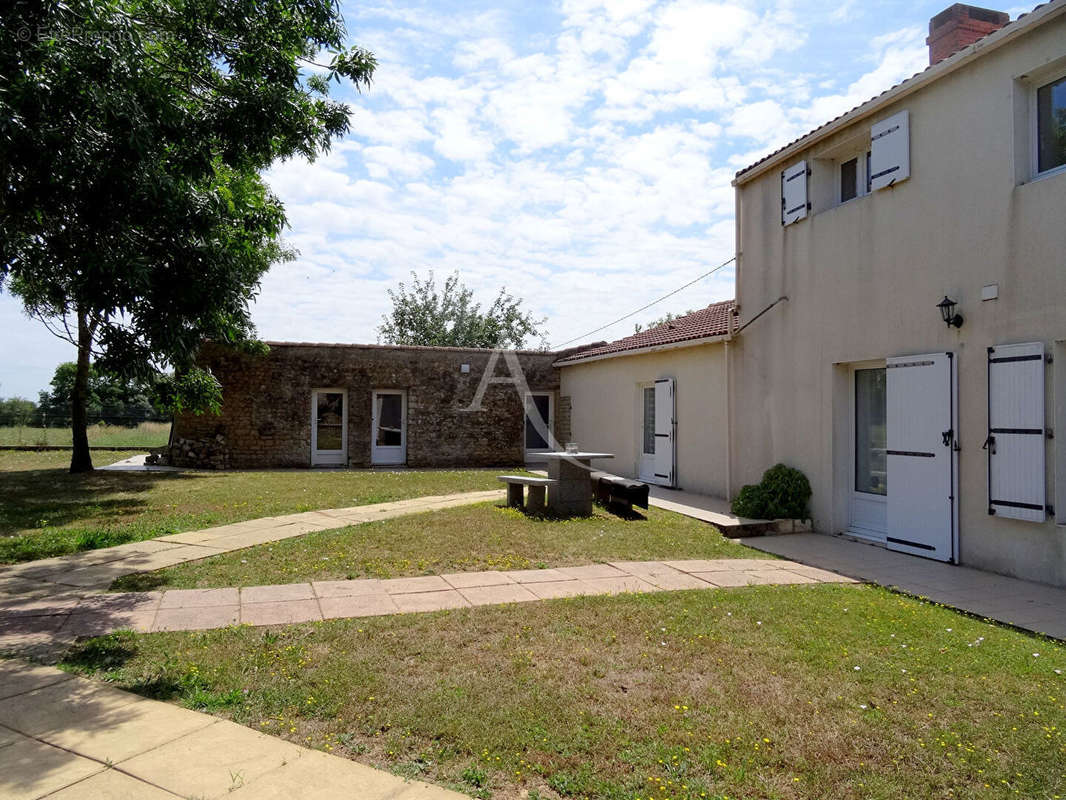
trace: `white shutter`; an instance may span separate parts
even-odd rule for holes
[[[673,377],[655,381],[655,441],[654,474],[656,481],[667,487],[675,484],[674,473],[675,411],[675,385]]]
[[[1038,342],[991,347],[988,351],[988,407],[989,429],[986,445],[988,456],[989,514],[1029,521],[1043,522],[1046,518],[1045,471],[1044,345]]]
[[[872,126],[871,134],[870,185],[872,190],[881,189],[910,178],[909,132],[909,111],[902,111]]]
[[[782,225],[789,225],[806,217],[808,210],[808,173],[806,161],[802,161],[797,164],[781,172],[781,215]]]

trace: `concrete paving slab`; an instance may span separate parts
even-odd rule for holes
[[[646,574],[639,576],[644,580],[663,590],[709,589],[711,585],[693,575],[672,570],[668,573]]]
[[[514,583],[483,586],[475,586],[459,589],[460,594],[473,605],[504,604],[539,600],[527,587]]]
[[[636,576],[629,576],[623,575],[619,577],[590,578],[583,581],[592,588],[594,594],[618,594],[630,592],[656,592],[660,589],[653,584]]]
[[[679,571],[660,561],[613,561],[608,564],[625,573],[642,577],[650,575],[667,574],[677,575]]]
[[[0,700],[72,679],[72,675],[53,668],[38,665],[15,659],[0,660]]]
[[[174,800],[180,796],[113,769],[109,769],[73,784],[53,794],[48,795],[47,800]]]
[[[85,595],[79,592],[60,592],[53,595],[11,596],[0,600],[0,617],[23,616],[40,616],[70,613],[81,601]]]
[[[225,797],[234,791],[301,757],[302,749],[283,741],[226,721],[216,721],[207,727],[173,740],[153,750],[141,754],[118,764],[122,771],[186,797],[205,798]]]
[[[341,797],[362,800],[468,800],[467,796],[436,786],[404,779],[359,763],[314,751],[305,751],[301,758],[246,784],[229,795],[234,800],[336,800]]]
[[[152,631],[203,630],[225,627],[238,624],[240,613],[240,606],[235,605],[161,609],[157,612]]]
[[[317,598],[346,597],[370,594],[385,594],[384,590],[379,579],[363,579],[359,580],[313,581],[311,585]]]
[[[121,711],[132,703],[144,701],[134,695],[85,680],[61,681],[0,701],[0,723],[25,735],[49,740],[49,736],[65,730],[97,724],[104,724],[109,720],[117,720]]]
[[[481,571],[475,572],[445,574],[441,576],[451,587],[458,589],[493,586],[516,583],[515,581],[502,572],[496,571]]]
[[[526,588],[543,600],[595,594],[597,593],[594,588],[583,581],[575,579],[571,580],[540,582],[526,584]]]
[[[4,767],[0,771],[0,796],[6,800],[35,800],[105,769],[105,765],[24,736],[20,736],[0,751]]]
[[[302,622],[321,620],[323,618],[317,599],[306,599],[302,600],[288,600],[276,602],[242,603],[240,615],[241,623],[256,626],[297,623]]]
[[[289,600],[307,600],[314,599],[315,595],[310,583],[297,583],[293,584],[286,584],[266,585],[243,587],[240,591],[241,604],[267,602],[277,602]]]
[[[381,582],[382,587],[387,593],[396,595],[420,592],[439,591],[449,590],[453,588],[441,577],[437,575],[419,577],[388,579]]]
[[[608,564],[592,564],[590,565],[558,568],[558,572],[569,578],[582,580],[623,577],[626,573]]]
[[[214,589],[175,589],[164,591],[159,610],[171,609],[235,605],[239,604],[239,590],[235,588],[218,588]]]
[[[22,653],[47,644],[55,638],[66,621],[66,615],[56,615],[52,616],[0,617],[0,653]]]
[[[815,579],[789,570],[781,569],[776,569],[772,570],[749,570],[745,573],[753,579],[753,583],[762,584],[773,584],[777,585],[786,584],[810,584],[820,582]]]
[[[688,560],[671,560],[662,562],[668,566],[683,572],[694,573],[744,569],[741,564],[733,564],[731,559],[718,559],[714,560],[700,559],[690,559]]]
[[[533,569],[505,571],[504,574],[516,582],[523,584],[572,580],[569,576],[556,569],[546,568],[544,569]]]
[[[324,618],[329,619],[355,617],[365,617],[385,615],[400,613],[400,609],[392,595],[382,593],[345,596],[323,597],[318,600]]]
[[[391,596],[401,612],[427,612],[465,607],[469,607],[470,603],[456,590],[449,589],[445,591],[432,591],[407,594],[395,594]]]
[[[727,571],[720,570],[712,572],[695,572],[691,574],[714,587],[735,587],[751,585],[754,581],[746,573],[738,571]]]

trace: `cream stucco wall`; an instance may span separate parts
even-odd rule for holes
[[[1029,181],[1029,77],[1051,64],[1066,72],[1066,15],[1062,15],[841,131],[738,188],[738,246],[737,297],[742,325],[783,294],[789,298],[751,325],[731,347],[733,376],[732,460],[734,487],[757,479],[765,468],[780,460],[805,470],[814,488],[812,510],[817,528],[837,532],[847,527],[851,422],[847,364],[889,356],[953,350],[957,357],[959,386],[960,558],[964,564],[1066,586],[1066,527],[990,517],[987,512],[986,457],[981,447],[987,432],[986,348],[991,345],[1042,340],[1051,354],[1066,336],[1066,172]],[[910,111],[911,178],[897,185],[831,208],[832,163],[820,159],[868,136],[870,124],[905,109]],[[807,219],[787,227],[780,225],[780,170],[805,157],[810,163],[813,211]],[[1054,461],[1065,463],[1066,429],[1048,445],[1048,498],[1066,507],[1066,490],[1055,496]],[[1048,369],[1048,426],[1065,419],[1063,394],[1052,391],[1066,363],[1062,358]],[[959,330],[946,328],[935,305],[945,294],[957,300],[966,324]],[[999,300],[981,302],[981,287],[999,284]]]
[[[726,413],[724,344],[716,343],[639,355],[616,357],[561,368],[560,394],[571,398],[571,435],[582,449],[615,453],[614,460],[595,462],[599,468],[628,477],[638,475],[641,416],[641,384],[672,376],[676,380],[677,454],[677,483],[681,489],[725,497],[726,487]]]

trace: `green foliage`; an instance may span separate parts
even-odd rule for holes
[[[777,464],[766,471],[760,483],[756,485],[746,485],[739,491],[732,504],[732,512],[738,516],[755,519],[805,519],[809,517],[808,504],[812,492],[808,479],[801,471],[782,464]]]
[[[638,323],[634,325],[634,333],[638,333],[644,330],[648,330],[670,322],[676,319],[695,313],[691,308],[679,314],[669,312],[663,316],[652,321],[645,325]]]
[[[20,427],[35,424],[38,419],[37,407],[32,401],[19,397],[0,398],[0,426],[15,426]]]
[[[447,278],[442,289],[438,291],[434,274],[431,270],[427,279],[421,279],[413,271],[411,288],[400,282],[398,289],[387,292],[393,304],[393,310],[383,317],[383,322],[378,331],[380,340],[390,344],[493,348],[521,348],[529,336],[541,337],[544,320],[535,320],[531,313],[522,311],[522,301],[513,297],[501,288],[490,308],[482,314],[480,304],[473,302],[473,292],[460,282],[458,271]]]
[[[313,158],[349,129],[350,108],[328,97],[329,84],[346,77],[358,87],[368,86],[376,64],[372,53],[344,45],[346,35],[338,4],[330,0],[136,0],[48,2],[11,0],[0,14],[6,36],[0,37],[0,153],[0,288],[21,297],[26,311],[78,346],[83,365],[91,354],[102,369],[125,378],[147,380],[159,370],[190,368],[204,339],[236,345],[256,338],[248,307],[268,267],[293,255],[279,241],[286,221],[283,208],[259,175],[276,160],[299,156]],[[75,385],[74,428],[83,427],[87,390],[82,379]],[[329,58],[310,79],[305,67],[322,52]],[[75,450],[83,446],[84,433],[75,437]]]
[[[114,424],[136,425],[142,421],[160,417],[151,404],[157,378],[152,374],[146,379],[126,377],[110,373],[95,365],[89,367],[87,410],[90,421],[103,421]],[[39,393],[37,423],[43,426],[69,425],[71,420],[71,406],[75,382],[76,366],[75,362],[66,362],[57,366],[50,384],[50,390]]]
[[[217,414],[221,410],[222,398],[222,386],[210,371],[195,366],[175,376],[169,375],[161,377],[157,385],[156,405],[161,410],[176,414],[189,411],[198,415],[207,411]]]
[[[484,786],[488,779],[487,772],[475,764],[469,764],[463,771],[460,776],[461,780],[472,787],[479,788]]]

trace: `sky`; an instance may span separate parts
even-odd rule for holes
[[[731,259],[734,251],[734,196],[730,181],[737,170],[927,66],[927,21],[951,2],[755,0],[582,0],[498,2],[348,3],[343,8],[351,42],[373,50],[379,63],[372,87],[362,95],[343,85],[334,94],[351,106],[351,132],[312,164],[298,159],[275,165],[265,177],[288,211],[287,242],[301,253],[296,261],[276,266],[265,277],[252,314],[265,340],[374,343],[391,287],[432,269],[440,279],[456,269],[486,307],[503,285],[545,322],[546,345],[619,338],[633,333],[633,325],[733,297],[733,273],[729,266],[636,317],[591,335],[585,335]],[[74,358],[73,348],[24,315],[16,298],[0,294],[0,395],[33,397],[47,385],[57,363]]]

